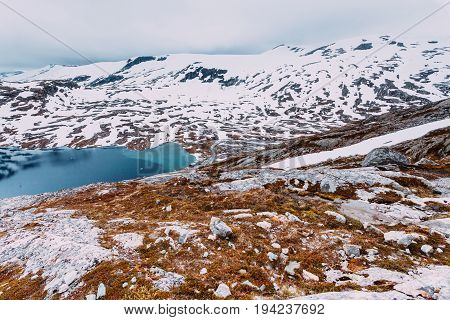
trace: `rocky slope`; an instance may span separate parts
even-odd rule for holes
[[[449,95],[448,61],[450,49],[448,40],[423,42],[395,42],[386,37],[365,39],[352,39],[314,48],[281,46],[259,55],[232,56],[179,54],[159,57],[147,56],[116,62],[108,62],[82,66],[52,66],[2,78],[0,85],[0,145],[30,148],[64,146],[78,147],[100,145],[126,145],[131,148],[144,148],[167,141],[178,141],[194,152],[205,152],[215,140],[245,141],[251,151],[264,143],[284,141],[286,137],[319,132],[357,120],[413,105],[417,106],[440,100]]]
[[[363,120],[353,121],[342,127],[334,128],[324,132],[290,139],[275,145],[266,145],[257,150],[248,151],[234,147],[225,141],[217,147],[219,153],[228,155],[226,160],[213,163],[205,162],[204,166],[209,166],[208,170],[214,171],[249,168],[256,168],[278,162],[283,159],[300,157],[304,155],[336,150],[360,144],[366,144],[366,148],[375,148],[373,138],[390,135],[395,138],[395,133],[410,130],[412,133],[400,138],[401,142],[392,147],[405,153],[415,162],[425,157],[432,159],[441,159],[449,154],[449,131],[448,124],[450,112],[450,99],[420,106],[414,106],[396,110],[382,115],[371,116]],[[423,133],[424,137],[410,140],[410,136],[415,136],[419,127],[430,126],[431,133]],[[433,124],[442,123],[438,126],[441,130],[433,130]]]

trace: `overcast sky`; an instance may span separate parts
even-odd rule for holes
[[[396,35],[448,1],[444,0],[380,0],[374,1],[350,0],[315,0],[311,1],[291,0],[144,0],[140,1],[96,0],[0,0],[0,71],[34,68],[49,64],[86,64],[84,60],[5,6],[6,4],[65,43],[93,61],[120,60],[139,55],[156,55],[172,53],[234,53],[243,54],[263,52],[280,44],[302,45],[321,44],[345,38],[368,35]],[[414,37],[425,37],[429,39],[449,37],[450,5],[408,34]]]

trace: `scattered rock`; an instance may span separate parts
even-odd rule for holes
[[[253,217],[253,215],[249,213],[240,213],[242,214],[237,214],[233,216],[233,218],[238,219],[244,219]]]
[[[170,205],[167,206],[163,209],[167,212],[171,212],[172,210],[172,206]]]
[[[286,272],[287,273],[292,276],[295,275],[295,270],[300,268],[300,264],[296,261],[290,261],[286,267],[284,269]]]
[[[369,152],[361,164],[363,167],[380,166],[392,164],[403,165],[409,165],[408,159],[403,155],[387,147],[380,147],[382,148],[377,148]]]
[[[224,299],[231,295],[231,292],[229,288],[226,284],[222,283],[221,283],[216,290],[215,289],[214,295],[220,298],[222,298]]]
[[[89,294],[85,296],[85,300],[96,300],[96,295],[94,294]]]
[[[156,276],[160,278],[158,279],[153,281],[153,285],[160,290],[165,291],[170,291],[172,288],[177,287],[183,284],[184,282],[184,277],[176,273],[172,272],[168,272],[160,268],[156,267],[149,268],[151,273]]]
[[[271,252],[270,252],[267,254],[270,261],[274,261],[278,259],[278,256],[275,254]]]
[[[210,229],[213,234],[222,238],[230,237],[233,233],[231,228],[223,222],[223,221],[216,217],[212,217],[210,223]]]
[[[326,214],[335,218],[336,221],[344,224],[346,223],[346,219],[345,216],[342,215],[336,212],[332,211],[325,211],[325,215]]]
[[[429,255],[434,251],[432,246],[426,244],[421,246],[421,250],[424,254]]]
[[[97,290],[96,299],[99,300],[105,297],[106,295],[106,286],[102,283],[100,283]]]
[[[256,214],[256,215],[261,216],[267,217],[270,218],[274,217],[278,215],[276,212],[259,212],[257,213]]]
[[[242,285],[247,286],[251,288],[256,290],[260,290],[260,288],[252,283],[248,280],[246,280],[242,282]]]
[[[207,269],[206,268],[202,268],[200,271],[200,275],[203,275],[207,273]]]
[[[267,230],[265,231],[270,231],[271,227],[272,227],[271,223],[264,221],[256,223],[257,226],[261,228]]]
[[[232,213],[247,213],[251,212],[251,209],[231,209],[227,210],[223,210],[223,212],[227,214]]]
[[[370,262],[372,262],[376,260],[377,259],[376,257],[378,254],[378,250],[374,249],[367,249],[367,254],[366,259]]]
[[[208,240],[210,240],[215,241],[217,238],[218,237],[214,234],[210,234],[212,235],[208,235]]]
[[[424,237],[420,235],[415,233],[407,233],[403,231],[389,231],[391,232],[384,233],[384,241],[387,242],[395,242],[400,245],[406,247],[407,247],[415,240],[421,239]]]
[[[312,273],[305,270],[303,270],[302,273],[303,278],[307,281],[319,281],[319,277]]]
[[[135,277],[134,276],[131,280],[132,285],[133,284],[137,282],[137,278]]]
[[[301,222],[301,220],[296,216],[295,215],[288,212],[286,212],[285,215],[287,217],[289,221],[294,222]]]
[[[344,251],[347,256],[352,257],[359,257],[360,255],[361,246],[349,244],[347,244],[343,246]]]
[[[128,287],[129,283],[128,285],[128,282],[124,282],[122,285],[122,288],[124,288]]]

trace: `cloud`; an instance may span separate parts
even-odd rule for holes
[[[162,0],[138,1],[98,0],[94,1],[44,0],[35,1],[25,0],[1,0],[73,48],[94,61],[125,59],[132,56],[186,52],[195,53],[255,53],[267,50],[281,43],[298,45],[327,43],[343,38],[373,34],[398,34],[446,1],[438,0],[380,0],[376,2],[367,2],[352,0],[335,1],[331,0],[310,1],[288,0],[229,0],[225,1],[203,0]],[[4,6],[0,3],[0,70],[9,70],[36,67],[51,63],[68,64],[86,64],[83,59]],[[432,38],[448,35],[445,23],[450,15],[450,6],[414,30],[411,35]]]

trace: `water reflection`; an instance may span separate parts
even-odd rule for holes
[[[142,176],[148,176],[182,169],[194,162],[195,158],[184,150],[180,145],[173,143],[168,143],[152,149],[143,151],[135,151],[117,147],[105,148],[73,149],[62,148],[43,151],[39,150],[26,151],[18,149],[0,149],[0,198],[26,194],[35,194],[60,190],[97,182],[111,182],[131,179]]]

